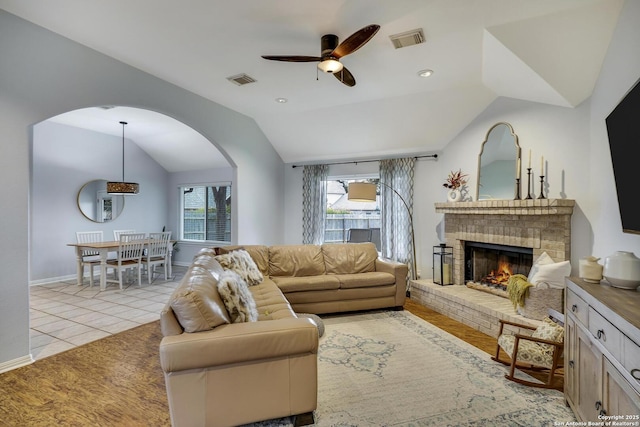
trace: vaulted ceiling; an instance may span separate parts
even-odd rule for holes
[[[438,151],[498,97],[502,96],[572,108],[590,97],[617,21],[623,0],[334,0],[312,1],[288,0],[190,0],[186,1],[130,0],[0,0],[0,8],[34,23],[255,119],[285,162],[384,157],[401,154],[421,154]],[[270,62],[260,55],[320,55],[320,39],[323,34],[336,34],[341,41],[368,24],[380,24],[380,30],[365,46],[340,60],[356,78],[356,86],[348,87],[330,75],[317,71],[316,63]],[[396,49],[389,36],[422,28],[426,42]],[[256,82],[239,86],[226,78],[246,72]],[[424,68],[433,70],[433,76],[424,79],[416,73]],[[169,159],[170,146],[157,150]],[[277,103],[276,98],[285,98],[287,103]]]

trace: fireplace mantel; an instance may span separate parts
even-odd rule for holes
[[[469,202],[435,203],[436,213],[444,213],[444,227],[446,244],[453,247],[454,261],[454,283],[462,286],[464,278],[463,262],[464,256],[464,241],[471,241],[532,248],[534,260],[543,252],[547,252],[550,257],[556,261],[570,260],[571,240],[571,218],[575,204],[575,200],[563,199],[533,199],[531,200],[488,200]]]
[[[571,215],[575,204],[575,200],[565,199],[533,199],[529,200],[487,200],[471,202],[453,202],[435,203],[436,213],[452,214],[509,215]]]

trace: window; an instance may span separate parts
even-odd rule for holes
[[[331,177],[327,182],[327,212],[324,242],[329,243],[336,242],[361,241],[363,235],[370,236],[365,240],[374,242],[379,251],[380,210],[379,201],[373,202],[354,202],[348,200],[348,183],[353,182],[371,182],[376,183],[380,180],[376,177]],[[360,234],[356,237],[356,231],[350,231],[354,229]]]
[[[224,243],[231,243],[231,183],[223,183],[204,186],[186,186],[180,187],[181,201],[181,240],[204,241],[212,241]]]

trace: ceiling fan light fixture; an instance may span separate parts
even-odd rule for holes
[[[342,70],[344,66],[342,63],[334,58],[326,58],[317,65],[318,69],[326,73],[330,73],[334,74]]]
[[[425,78],[429,77],[433,74],[433,70],[427,69],[423,69],[425,70],[421,70],[417,73],[419,77]]]

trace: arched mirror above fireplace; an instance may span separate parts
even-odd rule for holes
[[[516,178],[520,178],[520,158],[521,152],[517,136],[509,123],[499,122],[490,128],[481,146],[478,163],[478,171],[476,200],[503,199],[514,199],[516,192]]]

